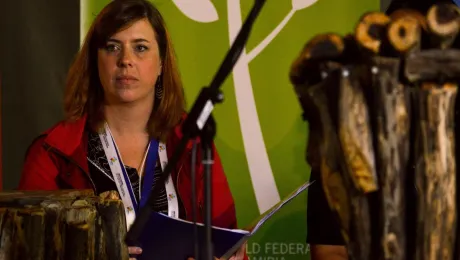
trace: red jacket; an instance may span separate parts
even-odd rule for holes
[[[32,143],[28,150],[19,185],[20,190],[44,190],[69,189],[93,189],[92,182],[89,175],[87,159],[87,134],[85,133],[86,117],[74,122],[60,122],[40,136]],[[213,146],[214,158],[214,164],[212,170],[212,186],[213,190],[212,209],[213,225],[225,228],[237,228],[236,214],[234,203],[219,156]],[[187,220],[192,221],[191,186],[191,142],[190,142],[172,173],[173,180],[179,197],[183,203]],[[197,149],[196,179],[201,180],[196,183],[197,191],[198,214],[197,221],[203,222],[204,207],[203,184],[203,178],[204,168],[200,162],[201,150]],[[172,158],[172,153],[182,137],[181,128],[177,126],[166,142],[168,157]]]

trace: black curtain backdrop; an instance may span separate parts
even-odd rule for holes
[[[16,188],[19,180],[26,149],[36,136],[62,119],[62,96],[66,73],[79,47],[79,38],[80,0],[16,0],[12,1],[0,1],[0,70],[2,91],[1,102],[2,119],[3,179],[3,190]]]

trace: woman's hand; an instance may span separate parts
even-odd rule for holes
[[[136,260],[136,258],[134,257],[130,257],[136,255],[140,255],[142,253],[142,249],[139,247],[128,247],[128,251],[130,256],[129,260]]]
[[[229,260],[242,260],[244,259],[246,246],[247,243],[245,242],[238,250]]]

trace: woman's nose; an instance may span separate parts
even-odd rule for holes
[[[133,56],[131,52],[131,51],[125,48],[121,53],[119,60],[119,66],[122,67],[131,67],[133,64]]]

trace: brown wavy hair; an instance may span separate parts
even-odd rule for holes
[[[73,121],[80,119],[86,114],[88,118],[88,123],[91,128],[98,129],[104,121],[103,112],[103,105],[104,95],[98,74],[97,57],[97,50],[105,46],[108,39],[117,32],[130,26],[135,22],[145,18],[150,22],[156,34],[162,65],[162,73],[157,80],[162,84],[163,94],[161,99],[155,99],[155,108],[150,117],[148,125],[148,130],[151,136],[164,141],[172,129],[180,122],[185,110],[185,99],[171,40],[164,21],[158,9],[152,4],[145,0],[114,0],[100,12],[91,26],[87,34],[82,47],[71,66],[67,77],[64,96],[64,108],[66,120]]]

